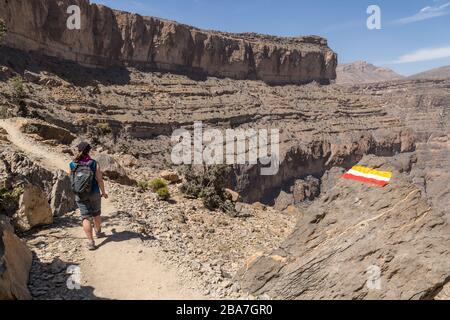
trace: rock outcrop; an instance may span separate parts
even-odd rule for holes
[[[71,189],[69,176],[65,172],[59,171],[52,172],[43,167],[38,163],[32,160],[16,149],[9,146],[5,147],[0,153],[0,167],[1,171],[0,178],[0,184],[10,191],[16,187],[31,186],[40,190],[39,193],[47,204],[42,204],[45,208],[45,215],[49,214],[47,205],[49,205],[53,216],[60,216],[77,208],[74,201],[75,197]],[[25,230],[35,223],[29,224],[25,221]],[[42,220],[46,223],[51,220],[48,217]],[[34,221],[34,217],[30,220]],[[42,214],[38,213],[39,217]]]
[[[68,212],[74,211],[76,209],[75,200],[75,195],[72,190],[70,178],[66,173],[62,171],[58,171],[56,174],[56,181],[52,188],[51,195],[51,199],[50,206],[54,217],[55,216],[61,216]]]
[[[0,214],[0,300],[26,300],[31,298],[27,285],[32,262],[32,253],[28,248],[14,233],[14,231],[7,218]]]
[[[94,156],[102,171],[105,177],[122,184],[128,185],[132,185],[136,182],[129,178],[124,168],[120,165],[118,161],[111,156],[107,154],[103,153],[99,153]]]
[[[84,65],[95,66],[111,66],[132,65],[169,71],[239,79],[254,79],[276,84],[317,82],[326,83],[336,78],[337,55],[328,47],[325,39],[313,36],[293,38],[282,38],[253,34],[235,34],[210,31],[205,31],[174,22],[152,17],[144,17],[137,15],[113,10],[101,5],[91,4],[86,0],[63,1],[49,0],[28,0],[14,1],[0,0],[0,18],[6,22],[8,32],[5,42],[8,46],[27,51],[35,51],[50,56],[77,62]],[[81,30],[69,30],[66,23],[68,18],[67,9],[71,5],[78,5],[81,10]]]
[[[23,193],[20,198],[19,205],[19,209],[14,216],[14,224],[17,229],[22,232],[27,231],[36,226],[47,225],[53,223],[53,214],[49,203],[43,190],[36,186],[32,185],[26,185]]]
[[[69,145],[77,138],[67,130],[56,126],[47,124],[41,120],[41,122],[37,121],[26,121],[22,124],[21,129],[24,133],[37,135],[40,139],[45,140],[55,141],[55,143]]]
[[[315,199],[320,193],[320,180],[312,176],[308,176],[305,180],[297,180],[292,188],[292,191],[294,199],[294,203],[297,204],[308,200],[311,201]]]
[[[450,227],[445,216],[441,213],[434,211],[424,199],[421,192],[406,176],[395,169],[397,160],[373,157],[365,157],[360,164],[394,171],[394,177],[387,187],[381,188],[341,179],[333,189],[314,202],[298,222],[294,232],[279,248],[268,254],[260,255],[250,261],[240,274],[242,278],[242,287],[252,293],[258,295],[267,294],[271,297],[282,299],[433,299],[450,280]]]
[[[281,211],[285,210],[286,209],[291,205],[294,204],[294,197],[292,194],[288,193],[283,190],[281,190],[279,194],[276,198],[274,204],[274,209]]]

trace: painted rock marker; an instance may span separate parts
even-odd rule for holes
[[[392,172],[380,171],[365,167],[359,166],[354,166],[353,168],[343,175],[344,179],[359,181],[359,182],[372,184],[383,187],[387,185],[390,181],[392,177]]]

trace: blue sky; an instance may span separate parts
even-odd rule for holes
[[[409,75],[433,68],[450,64],[450,0],[282,0],[91,0],[91,2],[101,3],[114,8],[174,20],[201,28],[235,32],[254,32],[286,36],[307,35],[311,34],[323,36],[329,40],[329,46],[339,54],[339,62],[344,63],[359,60],[365,60],[378,65],[389,67],[402,74]],[[381,10],[382,30],[369,30],[366,25],[368,15],[366,11],[369,5],[378,5]]]

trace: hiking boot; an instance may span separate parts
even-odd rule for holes
[[[89,251],[93,251],[96,250],[96,247],[94,242],[88,242],[87,244],[87,248]]]
[[[106,234],[105,233],[100,231],[100,232],[95,231],[96,238],[98,239],[105,238],[106,236]]]

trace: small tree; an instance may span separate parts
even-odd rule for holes
[[[23,80],[21,76],[14,76],[10,81],[10,85],[11,83],[13,93],[13,97],[17,100],[23,99],[25,96],[25,91],[24,84]]]
[[[2,43],[6,35],[7,31],[6,26],[3,20],[0,20],[0,44]]]
[[[235,206],[232,202],[226,199],[225,194],[225,189],[227,186],[227,182],[231,173],[231,167],[224,165],[218,165],[214,166],[206,166],[201,169],[196,170],[191,166],[184,168],[183,172],[186,181],[181,185],[180,190],[183,193],[189,198],[201,198],[205,207],[206,208],[212,211],[218,209],[223,211],[232,215],[236,214]]]

